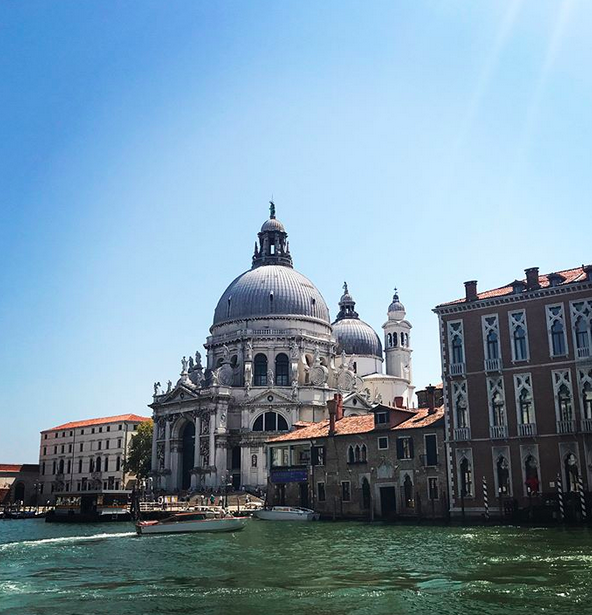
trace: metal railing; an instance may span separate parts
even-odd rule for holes
[[[518,425],[518,432],[520,436],[532,437],[536,435],[537,431],[536,427],[536,423],[524,423]]]

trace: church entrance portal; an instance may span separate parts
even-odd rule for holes
[[[191,485],[191,471],[194,466],[195,438],[195,424],[192,422],[188,422],[184,427],[182,439],[183,444],[182,453],[182,474],[181,485],[182,489],[189,489]]]

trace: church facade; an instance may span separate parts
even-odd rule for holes
[[[169,492],[203,488],[215,488],[231,483],[236,487],[263,487],[267,484],[268,470],[264,443],[271,437],[290,430],[299,422],[316,422],[327,418],[327,402],[337,393],[343,394],[345,415],[364,415],[378,404],[411,408],[413,396],[410,337],[411,324],[405,319],[405,310],[396,293],[388,310],[388,319],[383,326],[385,352],[380,339],[372,327],[360,319],[346,283],[336,319],[332,324],[325,300],[312,282],[294,269],[285,227],[275,216],[275,207],[272,202],[270,217],[261,227],[255,247],[251,268],[233,280],[217,303],[209,336],[204,345],[206,356],[203,364],[201,354],[182,359],[180,378],[174,386],[170,379],[165,391],[155,382],[152,407],[154,422],[152,469],[155,489]]]

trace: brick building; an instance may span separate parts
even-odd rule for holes
[[[0,464],[0,509],[4,507],[23,506],[33,506],[37,504],[37,498],[39,467],[37,464]]]
[[[443,407],[434,407],[434,387],[430,387],[431,406],[414,410],[399,407],[395,408],[377,404],[371,413],[363,416],[344,416],[341,397],[336,395],[334,400],[329,402],[329,419],[313,424],[299,424],[294,431],[272,439],[267,443],[270,478],[267,504],[276,505],[284,504],[312,508],[325,517],[355,518],[444,517],[447,513]]]
[[[476,281],[465,282],[465,298],[436,306],[434,310],[439,317],[449,462],[448,467],[452,514],[482,515],[484,511],[483,478],[487,485],[492,514],[508,514],[510,510],[522,509],[546,518],[555,517],[555,501],[560,476],[570,515],[577,516],[582,508],[577,486],[580,478],[584,489],[589,490],[592,456],[592,266],[584,266],[540,276],[537,268],[526,269],[526,278],[493,290],[478,293]]]

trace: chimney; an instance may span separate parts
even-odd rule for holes
[[[526,279],[526,287],[528,291],[540,289],[539,276],[539,267],[533,267],[531,268],[525,269]]]
[[[395,407],[398,408],[404,408],[404,403],[403,399],[405,399],[401,396],[397,396],[396,398],[395,396]]]
[[[435,387],[430,384],[426,388],[428,408],[428,414],[433,414],[435,411]]]
[[[340,420],[343,416],[343,407],[342,396],[339,394],[334,394],[334,398],[332,400],[328,400],[327,403],[328,410],[330,423],[329,424],[329,436],[333,436],[336,431],[336,420]]]
[[[476,301],[478,298],[477,287],[477,283],[476,279],[471,281],[467,281],[464,283],[465,287],[466,295],[466,302],[472,301]]]
[[[586,281],[592,282],[592,265],[582,265],[583,270],[586,275]]]

